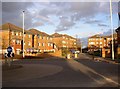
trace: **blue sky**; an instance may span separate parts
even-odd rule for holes
[[[56,32],[64,34],[67,34],[76,37],[77,34],[79,38],[81,38],[88,37],[98,33],[105,33],[110,32],[111,27],[110,24],[110,19],[109,2],[2,2],[2,22],[5,23],[9,22],[21,27],[22,27],[22,11],[25,10],[25,27],[26,29],[35,28],[41,31],[48,33],[48,34],[52,34]],[[116,2],[112,2],[113,14],[113,28],[117,28],[118,26],[118,3]]]

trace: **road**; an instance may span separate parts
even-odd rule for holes
[[[116,64],[112,64],[104,62],[100,62],[91,60],[83,54],[80,54],[78,59],[70,59],[58,58],[52,57],[54,58],[38,59],[30,59],[14,61],[13,64],[18,64],[23,65],[23,68],[19,69],[16,69],[7,71],[3,71],[3,87],[118,87],[119,83],[118,82],[118,65]]]

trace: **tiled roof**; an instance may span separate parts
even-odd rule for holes
[[[9,30],[22,32],[23,31],[23,29],[10,23],[6,23],[1,26],[0,27],[1,30]],[[25,32],[31,34],[32,34],[32,33],[26,30],[24,30]]]
[[[109,38],[113,36],[111,35],[103,36],[98,35],[94,35],[88,38],[101,38],[99,37],[104,38]],[[115,37],[117,37],[117,34],[115,32],[113,35]]]
[[[94,35],[88,38],[99,38],[103,36],[98,35]]]
[[[32,32],[34,34],[38,34],[44,36],[51,36],[47,34],[47,33],[39,31],[40,30],[34,29],[30,29],[29,32]]]
[[[50,36],[57,37],[62,37],[62,34],[56,33],[55,33]]]
[[[50,36],[57,37],[63,37],[64,36],[70,38],[75,39],[75,38],[66,34],[63,34],[55,33]]]

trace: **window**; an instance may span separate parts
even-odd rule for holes
[[[76,43],[73,44],[76,45]]]
[[[16,40],[16,44],[20,44],[20,40]]]
[[[45,46],[45,43],[42,43],[42,46]]]
[[[20,37],[22,35],[21,31],[20,33]]]
[[[51,45],[52,46],[53,46],[52,42]]]
[[[39,39],[40,37],[39,33],[38,35],[37,35]]]
[[[49,39],[52,40],[52,38]]]
[[[47,41],[49,38],[50,37],[47,37]]]
[[[30,38],[30,35],[27,36]]]
[[[10,32],[13,34],[11,35],[14,35],[14,31]]]
[[[43,37],[44,40],[46,37]]]
[[[50,46],[50,43],[48,43],[48,46]]]
[[[102,44],[102,42],[99,43]]]
[[[30,46],[31,45],[29,41],[28,45]]]
[[[66,44],[66,41],[62,41],[63,44]]]
[[[18,36],[18,32],[16,32],[16,36]]]
[[[41,43],[38,43],[38,46],[41,46]]]
[[[15,42],[15,40],[12,41]]]
[[[93,42],[89,42],[89,44],[96,44]]]

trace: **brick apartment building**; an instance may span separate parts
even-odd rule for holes
[[[62,34],[54,33],[53,35],[52,33],[53,41],[60,50],[62,48],[75,49],[77,45],[77,41],[76,38],[74,38],[68,35],[64,34]]]
[[[32,43],[34,48],[38,50],[38,52],[50,52],[55,51],[54,45],[55,46],[53,43],[53,38],[49,35],[43,32],[39,31],[36,29],[30,29],[29,31],[33,33],[33,39]]]
[[[1,47],[2,45],[3,52],[5,48],[6,49],[9,45],[13,47],[14,48],[14,52],[17,54],[21,53],[19,52],[23,50],[23,45],[22,47],[23,43],[23,39],[22,41],[23,36],[22,31],[23,31],[22,28],[16,26],[10,23],[5,23],[7,24],[3,24],[0,28],[1,28],[0,35],[2,35],[2,41],[0,45]],[[25,29],[24,37],[24,41],[25,39],[24,44],[24,48],[25,50],[24,51],[26,52],[26,49],[31,48],[32,48],[32,33],[26,30]]]
[[[55,33],[56,34],[50,35],[49,35],[44,32],[42,32],[36,29],[31,29],[29,30],[25,30],[24,37],[24,51],[25,53],[38,52],[50,52],[60,51],[59,48],[76,48],[76,43],[77,45],[76,41],[77,43],[76,39],[68,35]],[[23,29],[10,23],[5,23],[7,24],[3,24],[0,28],[1,29],[0,33],[1,37],[0,38],[2,41],[0,44],[1,48],[2,46],[2,51],[6,50],[6,49],[9,45],[13,47],[14,49],[14,53],[17,54],[21,54],[19,53],[23,51]],[[58,52],[57,55],[61,54]],[[4,53],[3,51],[2,53]]]
[[[112,37],[111,35],[107,36],[94,35],[94,36],[89,37],[88,40],[88,51],[91,52],[100,50],[102,54],[102,57],[110,57],[111,55],[111,43]],[[117,36],[116,32],[113,36],[114,36],[114,50],[115,48],[115,44],[117,44]]]

